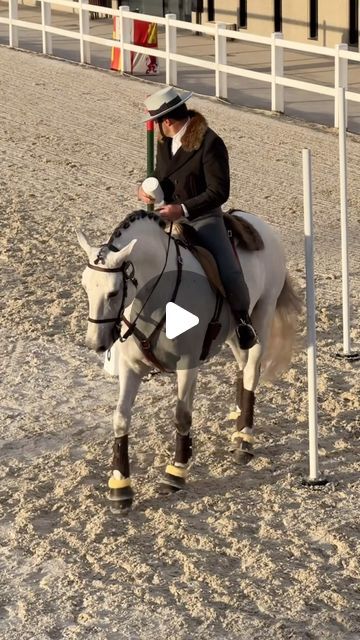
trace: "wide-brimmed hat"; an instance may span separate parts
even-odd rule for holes
[[[145,100],[145,106],[148,111],[148,115],[143,118],[142,122],[157,119],[172,111],[184,103],[192,96],[192,92],[185,92],[181,96],[173,87],[169,86],[154,93]]]

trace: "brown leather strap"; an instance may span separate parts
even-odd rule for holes
[[[157,358],[153,352],[153,342],[160,332],[166,320],[166,312],[160,320],[148,338],[135,326],[124,317],[122,319],[128,328],[132,328],[132,333],[137,340],[143,354],[149,362],[161,371],[165,372],[169,372]],[[179,244],[175,238],[173,238],[175,243],[176,253],[177,275],[176,281],[173,293],[169,302],[175,302],[181,281],[182,273],[182,260],[180,252]]]

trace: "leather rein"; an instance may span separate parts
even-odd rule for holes
[[[114,322],[113,334],[114,342],[118,339],[123,343],[133,334],[139,343],[143,355],[155,366],[162,371],[167,371],[163,365],[158,361],[153,352],[153,341],[160,332],[166,321],[166,313],[165,313],[147,338],[137,327],[137,322],[144,308],[154,292],[161,279],[167,265],[171,240],[175,242],[177,272],[176,283],[171,298],[168,302],[175,302],[181,281],[182,271],[182,260],[178,241],[171,235],[172,229],[172,223],[171,223],[165,261],[164,265],[151,290],[140,310],[136,315],[135,319],[131,322],[124,316],[124,311],[126,307],[126,300],[128,292],[128,283],[130,282],[137,288],[138,282],[135,276],[135,269],[132,261],[125,261],[120,267],[110,268],[93,265],[88,262],[87,267],[94,270],[106,273],[122,273],[123,287],[122,298],[117,316],[115,318],[95,319],[88,317],[88,322],[99,324]],[[118,251],[118,248],[111,244],[106,246],[112,251]],[[122,322],[127,326],[127,330],[122,336]]]

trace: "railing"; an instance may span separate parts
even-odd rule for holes
[[[121,72],[131,73],[130,51],[150,55],[154,55],[165,60],[166,83],[177,86],[177,63],[194,66],[213,71],[215,75],[215,97],[226,99],[228,94],[228,75],[238,76],[271,84],[271,111],[284,113],[284,86],[334,98],[334,126],[338,128],[339,99],[340,89],[345,89],[346,101],[360,102],[360,93],[348,90],[348,61],[360,62],[360,53],[349,51],[346,44],[339,44],[332,48],[283,40],[282,33],[273,33],[271,37],[265,37],[248,34],[241,31],[229,31],[224,24],[202,25],[176,20],[176,14],[169,14],[164,18],[130,12],[128,7],[122,6],[117,10],[89,4],[84,0],[77,2],[70,0],[41,0],[41,23],[28,22],[18,19],[18,0],[9,0],[9,18],[0,18],[0,23],[9,25],[9,46],[17,48],[18,44],[18,28],[42,31],[42,49],[44,54],[52,55],[52,34],[79,40],[81,64],[91,63],[91,43],[111,47],[118,46],[121,52]],[[334,87],[284,77],[284,49],[334,58]],[[271,73],[253,71],[242,67],[227,64],[227,39],[270,46],[271,52]],[[213,36],[215,58],[214,62],[177,54],[177,28]],[[165,27],[165,50],[150,48],[131,43],[132,23],[133,19],[156,23]],[[104,14],[117,17],[120,22],[121,41],[90,35],[89,12],[93,14]],[[51,4],[74,9],[79,15],[79,32],[51,27]]]

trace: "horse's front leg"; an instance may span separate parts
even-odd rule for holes
[[[192,454],[191,425],[192,427],[192,413],[198,368],[194,369],[177,371],[178,394],[175,415],[175,423],[176,433],[175,452],[173,462],[166,467],[164,478],[160,486],[161,491],[166,493],[180,490],[185,488],[188,464]]]
[[[113,512],[131,507],[133,496],[133,491],[131,487],[129,458],[128,453],[128,435],[130,427],[131,417],[131,410],[137,394],[141,380],[141,375],[133,370],[125,360],[120,359],[119,374],[120,391],[117,406],[114,413],[113,420],[115,439],[113,449],[112,474],[110,477],[108,485],[110,490],[109,497],[113,504]]]

